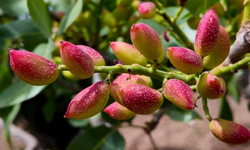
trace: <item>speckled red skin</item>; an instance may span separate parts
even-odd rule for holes
[[[110,43],[110,46],[112,49],[117,58],[124,64],[127,65],[131,65],[136,63],[137,64],[144,66],[147,64],[147,59],[132,45],[124,42],[116,41]]]
[[[203,66],[203,62],[201,56],[199,55],[195,52],[189,49],[181,47],[169,47],[167,51],[167,55],[170,61],[176,69],[184,73],[189,74],[194,74],[202,71]]]
[[[160,108],[163,103],[164,99],[162,94],[158,91],[144,85],[136,84],[131,84],[121,88],[118,92],[118,95],[120,99],[124,105],[126,107],[130,110],[138,114],[145,115],[150,114],[154,112],[158,109]]]
[[[11,49],[10,52],[10,65],[13,71],[17,76],[19,78],[23,81],[29,84],[34,85],[45,85],[49,84],[53,82],[57,79],[59,75],[59,71],[55,63],[41,56],[31,52],[22,50],[15,50]]]
[[[217,119],[213,119],[210,123],[209,127],[214,136],[223,142],[230,144],[236,144],[234,145],[244,144],[248,142],[250,138],[250,134],[249,130],[245,128],[245,127],[234,122],[218,118]]]
[[[141,2],[138,6],[138,11],[140,15],[143,19],[150,19],[154,17],[156,13],[156,7],[154,3],[150,2]]]
[[[220,26],[218,17],[217,17],[216,13],[213,9],[209,9],[211,10],[207,11],[205,15],[204,15],[199,23],[196,34],[194,44],[195,53],[196,51],[200,56],[204,57],[210,54],[214,49],[216,45],[218,38]]]
[[[218,40],[216,45],[212,53],[207,56],[203,58],[204,67],[208,69],[211,69],[216,67],[222,63],[227,57],[229,53],[230,49],[230,39],[228,34],[225,28],[221,26],[220,25],[220,30]]]
[[[69,42],[63,41],[61,43],[60,52],[63,62],[67,68],[72,74],[78,78],[84,79],[89,78],[93,75],[94,71],[94,63],[92,59],[88,54],[88,53],[82,50],[75,45]]]
[[[148,59],[151,60],[155,60],[157,59],[164,53],[160,38],[158,34],[149,26],[143,23],[139,23],[131,26],[130,34],[131,40],[133,44],[137,49],[139,51]]]
[[[105,81],[101,81],[96,83],[95,83],[92,85],[83,90],[74,97],[71,101],[67,109],[67,111],[64,117],[66,118],[81,119],[85,119],[93,116],[97,114],[103,110],[107,103],[109,98],[110,92],[109,85],[104,82]]]
[[[118,94],[117,93],[118,90],[123,87],[130,84],[138,84],[147,85],[147,82],[142,78],[136,75],[131,74],[130,77],[130,79],[127,78],[129,78],[129,74],[124,73],[120,75],[110,84],[110,89],[112,97],[119,103],[122,105],[123,105],[119,98]]]
[[[219,78],[216,76],[210,73],[205,72],[203,73],[202,73],[196,84],[196,89],[200,96],[205,97],[211,99],[216,99],[222,97],[225,93],[226,89],[225,86],[225,82],[223,86],[223,82],[220,80],[224,80],[223,78]]]
[[[176,79],[168,79],[164,84],[163,89],[163,93],[166,99],[167,99],[170,101],[175,105],[185,110],[191,110],[194,108],[194,104],[195,100],[194,94],[191,88],[184,82],[180,80]]]
[[[84,51],[91,57],[93,61],[95,66],[103,66],[105,65],[105,61],[101,54],[94,49],[88,46],[82,45],[76,45],[77,47]]]
[[[108,115],[114,119],[119,120],[126,120],[131,118],[135,116],[136,114],[125,107],[121,105],[117,102],[115,102],[106,107],[103,111],[107,113]]]

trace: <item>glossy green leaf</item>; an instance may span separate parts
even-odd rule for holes
[[[28,50],[32,50],[36,45],[42,42],[46,42],[47,40],[47,39],[44,34],[35,24],[30,18],[27,19],[14,21],[0,26],[0,34],[1,32],[0,41],[0,49],[2,49],[4,48],[4,44],[6,40],[12,40],[13,38],[17,39],[19,38],[23,38],[24,48],[28,47],[32,49],[28,49]]]
[[[71,8],[67,15],[64,16],[60,23],[58,34],[60,36],[75,20],[79,15],[81,12],[83,4],[82,0],[77,0],[76,2]]]
[[[167,115],[173,120],[177,121],[188,122],[195,119],[203,119],[193,110],[184,110],[172,104],[166,112]]]
[[[240,92],[239,88],[240,90],[238,83],[237,79],[236,79],[235,75],[231,75],[230,77],[226,79],[226,83],[227,91],[234,99],[238,104],[240,101]]]
[[[9,128],[11,124],[15,118],[20,109],[20,104],[18,104],[16,105],[0,109],[0,118],[2,118],[4,123],[4,136],[6,140],[9,144],[11,147],[10,134],[10,130]]]
[[[222,118],[228,120],[233,121],[233,117],[231,109],[227,101],[226,96],[224,96],[220,99],[219,114],[219,118]]]
[[[90,121],[89,117],[88,119],[79,120],[75,119],[69,119],[71,118],[67,119],[67,120],[71,126],[78,128],[84,127],[88,125],[89,125]]]
[[[52,28],[51,17],[49,12],[48,7],[43,0],[27,0],[27,3],[29,10],[30,15],[33,20],[36,24],[44,33],[47,37],[49,37],[51,36]]]
[[[35,48],[34,53],[35,53],[46,58],[50,60],[52,60],[52,56],[51,52],[55,49],[54,41],[50,38],[48,39],[48,43],[44,43],[40,44]]]
[[[44,89],[45,86],[33,86],[25,83],[18,78],[17,77],[17,81],[5,90],[0,94],[0,108],[2,108],[18,104],[35,96],[43,89]]]
[[[0,93],[12,83],[11,79],[11,75],[8,69],[8,67],[7,69],[4,65],[0,64],[0,73],[1,71],[0,76]]]
[[[26,0],[0,0],[0,7],[3,11],[6,14],[13,17],[21,16],[27,14],[28,14],[28,10],[26,2]]]
[[[123,150],[125,146],[125,142],[123,138],[116,129],[111,129],[104,126],[98,126],[100,127],[93,128],[83,132],[79,134],[71,141],[66,150],[84,150],[82,149],[91,150]]]

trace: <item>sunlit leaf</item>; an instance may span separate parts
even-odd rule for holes
[[[82,9],[83,4],[82,1],[83,0],[77,0],[76,2],[71,8],[67,15],[64,16],[60,23],[58,34],[59,36],[73,23],[80,13]]]

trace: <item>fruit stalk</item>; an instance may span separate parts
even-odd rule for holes
[[[203,108],[206,118],[210,121],[212,121],[212,118],[209,112],[209,109],[207,105],[207,98],[203,97],[202,98],[202,102]]]

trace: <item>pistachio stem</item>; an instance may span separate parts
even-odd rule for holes
[[[184,33],[180,28],[179,25],[175,24],[177,23],[172,21],[170,16],[166,13],[164,11],[158,10],[157,9],[157,13],[163,17],[173,29],[173,30],[183,42],[187,48],[192,49],[194,48],[193,44]]]
[[[182,12],[184,8],[185,7],[180,7],[173,19],[172,22],[175,23],[176,23],[176,21]]]
[[[207,98],[203,97],[202,98],[203,109],[207,119],[210,121],[212,121],[212,118],[209,112],[209,109],[207,105]]]

